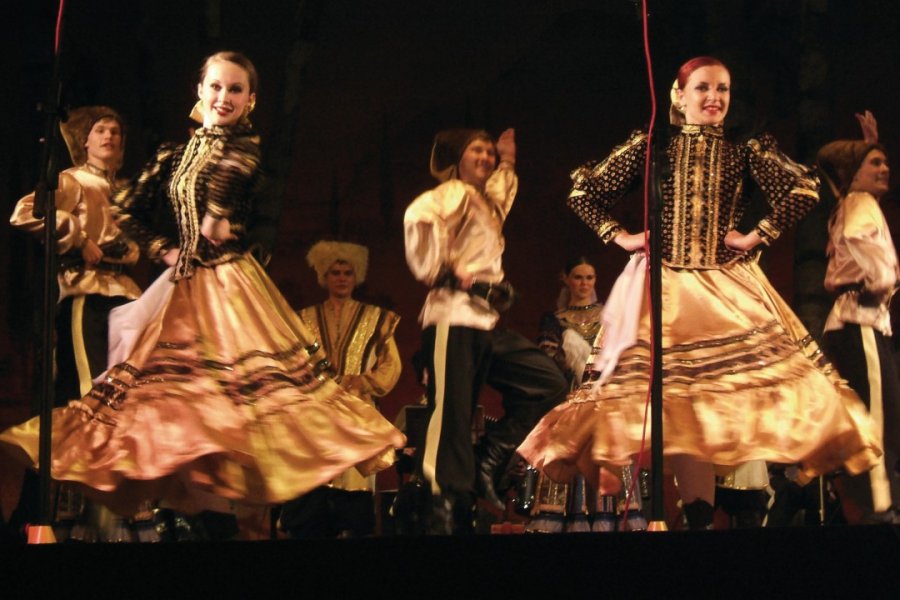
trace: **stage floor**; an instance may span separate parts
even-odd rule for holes
[[[833,526],[699,532],[490,535],[459,537],[386,537],[350,540],[294,540],[242,542],[151,544],[63,544],[40,546],[0,545],[0,596],[5,599],[62,597],[72,594],[96,598],[481,598],[500,599],[563,598],[900,598],[900,526]]]

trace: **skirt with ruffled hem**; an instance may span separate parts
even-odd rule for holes
[[[690,455],[718,465],[737,465],[753,460],[801,464],[809,476],[844,468],[856,474],[875,465],[880,450],[864,405],[827,362],[814,341],[756,264],[741,261],[719,269],[691,270],[663,267],[663,438],[665,455]],[[528,462],[558,481],[565,481],[579,471],[594,482],[600,463],[625,465],[641,450],[650,371],[650,311],[645,300],[641,308],[637,343],[623,352],[611,377],[601,386],[585,384],[540,421],[518,450]],[[650,426],[647,418],[646,442],[649,449]]]
[[[406,438],[369,403],[347,393],[321,373],[324,356],[301,321],[260,266],[250,256],[211,268],[199,268],[192,278],[176,282],[162,311],[148,311],[155,316],[141,329],[127,360],[112,367],[85,397],[53,412],[51,473],[54,479],[80,484],[89,495],[123,514],[131,513],[142,500],[153,499],[187,512],[221,508],[223,499],[252,504],[276,504],[301,495],[353,467],[368,475],[393,464],[394,449],[404,446]],[[37,466],[39,418],[0,433],[0,446]]]

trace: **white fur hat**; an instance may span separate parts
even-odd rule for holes
[[[369,251],[367,247],[355,243],[322,240],[318,242],[311,247],[306,257],[308,264],[316,271],[319,284],[325,286],[325,276],[327,272],[335,262],[340,261],[348,263],[353,267],[357,285],[365,281],[367,271]]]

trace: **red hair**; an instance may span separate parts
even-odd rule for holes
[[[719,60],[713,57],[707,56],[698,56],[689,60],[682,65],[678,71],[677,76],[677,80],[678,88],[683,90],[691,74],[698,69],[710,66],[719,66],[727,70],[727,67]]]

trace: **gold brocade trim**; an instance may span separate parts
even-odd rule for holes
[[[367,305],[361,305],[358,318],[349,341],[343,353],[343,374],[360,374],[365,371],[365,363],[369,353],[367,351],[369,344],[377,330],[377,326],[380,320],[381,311],[378,307]]]
[[[802,187],[795,187],[789,192],[793,195],[803,195],[814,198],[818,201],[819,199],[819,194],[813,189]]]
[[[324,303],[304,308],[299,313],[302,320],[318,339],[322,339],[325,344],[325,352],[331,362],[339,379],[345,375],[358,375],[367,371],[379,345],[391,336],[398,320],[395,314],[377,306],[366,304],[353,300],[348,300],[342,309],[334,328],[329,323],[327,308]]]
[[[751,338],[763,334],[767,334],[779,327],[778,321],[770,321],[769,323],[761,327],[751,329],[742,334],[715,339],[706,340],[689,344],[681,344],[665,350],[664,353],[686,352],[706,348],[725,346],[725,345],[745,342]]]
[[[233,211],[229,210],[224,207],[213,201],[207,201],[207,214],[216,218],[229,218]]]
[[[723,376],[750,375],[743,380],[731,383],[732,391],[757,388],[778,384],[786,375],[780,365],[790,365],[794,358],[808,354],[812,355],[814,364],[820,352],[810,339],[809,344],[795,343],[785,336],[777,322],[773,322],[764,327],[751,330],[743,334],[691,344],[684,344],[665,349],[663,356],[663,371],[664,385],[698,385],[707,381],[715,383]],[[649,345],[642,340],[621,356],[614,375],[604,386],[604,390],[614,390],[619,386],[632,385],[636,382],[647,382],[650,359]],[[593,385],[589,382],[579,389],[586,391]],[[595,381],[600,375],[592,373],[592,377]],[[811,352],[806,352],[805,348],[816,348]],[[591,401],[582,396],[579,401]]]
[[[115,410],[119,410],[130,389],[151,384],[178,382],[187,383],[211,376],[219,385],[220,391],[237,404],[255,404],[259,399],[285,388],[294,388],[308,394],[320,388],[326,380],[317,376],[316,368],[305,345],[299,343],[284,351],[270,352],[258,350],[245,353],[233,362],[224,362],[207,359],[196,359],[189,355],[193,350],[184,344],[158,343],[157,348],[168,352],[160,352],[154,358],[142,371],[124,362],[112,368],[104,381],[93,388],[89,396]],[[261,361],[260,366],[255,366],[249,361]]]
[[[597,229],[596,233],[603,243],[610,243],[622,229],[621,225],[616,220],[611,220],[604,223],[599,227]]]
[[[708,171],[709,167],[717,163],[711,158],[717,155],[714,149],[710,152],[710,157],[706,159],[708,165],[704,165],[707,148],[706,140],[702,135],[697,137],[694,146],[688,154],[681,159],[688,163],[690,172],[689,178],[695,187],[691,191],[690,196],[681,200],[687,205],[690,212],[690,221],[686,232],[682,229],[675,229],[673,243],[677,248],[687,244],[690,263],[703,263],[706,254],[701,234],[705,216],[714,209],[719,199],[707,193],[711,190],[704,189],[704,184],[710,185],[714,178],[714,174]],[[709,172],[709,178],[704,177],[704,171]],[[683,239],[678,238],[683,235]]]
[[[586,306],[570,307],[556,311],[555,315],[558,321],[566,328],[574,330],[588,343],[592,343],[597,336],[602,326],[602,318],[603,306],[599,304],[591,304]]]
[[[723,175],[722,171],[725,166],[725,161],[721,159],[721,151],[715,151],[717,146],[713,145],[713,151],[708,155],[707,171],[710,175],[708,184],[707,197],[712,200],[708,216],[700,218],[706,233],[702,253],[702,261],[707,264],[715,261],[716,251],[719,245],[719,230],[718,225],[721,221],[720,214],[723,205],[722,190]]]
[[[707,135],[711,137],[716,137],[720,138],[724,137],[724,128],[720,125],[707,125],[685,124],[681,126],[681,131],[686,134],[694,134]]]
[[[308,328],[315,340],[324,340],[323,335],[320,329],[317,309],[318,305],[302,308],[298,313],[304,325]]]
[[[685,134],[675,137],[670,148],[670,159],[673,163],[671,192],[674,197],[668,209],[671,213],[670,223],[663,236],[671,238],[665,242],[670,246],[671,263],[675,265],[702,268],[718,266],[718,253],[723,235],[736,221],[742,187],[742,179],[734,176],[733,161],[727,158],[725,142],[720,131],[713,132],[709,127],[682,129]],[[721,214],[727,210],[727,219]],[[726,206],[725,195],[729,196]]]
[[[766,219],[762,219],[757,225],[757,230],[762,234],[761,236],[766,243],[776,240],[782,232]]]
[[[93,399],[105,405],[114,410],[120,410],[122,400],[129,390],[133,387],[140,376],[140,371],[126,363],[122,363],[110,369],[104,381],[94,386],[91,390],[89,396]],[[108,418],[107,424],[115,424],[114,419]]]
[[[169,193],[170,202],[178,215],[177,221],[180,225],[181,242],[180,247],[181,252],[175,268],[175,278],[180,279],[191,275],[193,271],[192,260],[196,254],[200,235],[200,227],[196,194],[197,190],[206,188],[198,180],[215,150],[222,145],[221,141],[213,137],[194,135],[186,145],[183,156],[170,180]]]
[[[165,250],[166,238],[162,237],[157,237],[152,240],[148,246],[148,257],[152,260],[157,260],[161,258]],[[127,214],[124,218],[131,218]]]
[[[674,151],[676,158],[673,172],[674,186],[673,186],[675,198],[687,198],[689,190],[688,184],[691,180],[688,161],[680,158],[688,152],[684,147],[690,144],[691,138],[684,136],[677,136],[674,141]],[[671,246],[672,261],[682,265],[685,261],[683,246],[679,242],[677,232],[683,231],[685,219],[684,211],[688,208],[685,202],[674,202],[672,206],[672,223],[671,228],[673,239]]]

